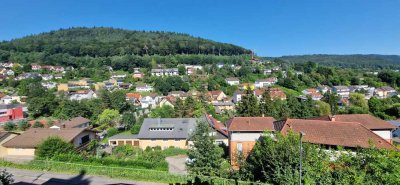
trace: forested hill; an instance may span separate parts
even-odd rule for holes
[[[61,29],[57,31],[53,31],[36,35],[29,36],[9,41],[4,41],[0,43],[0,55],[5,55],[9,52],[33,53],[34,52],[45,53],[48,55],[61,54],[68,54],[77,57],[83,56],[102,57],[129,55],[152,55],[197,54],[235,55],[245,54],[249,54],[251,51],[241,47],[230,44],[222,43],[178,33],[166,32],[156,32],[134,31],[119,29],[99,27],[95,28],[89,28],[81,27],[79,28]]]
[[[305,62],[310,61],[318,63],[322,65],[331,66],[335,66],[353,68],[360,68],[387,69],[391,68],[400,69],[400,55],[379,55],[371,54],[369,55],[308,55],[286,56],[279,57],[277,58],[291,63],[301,63]]]

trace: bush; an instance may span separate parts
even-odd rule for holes
[[[35,121],[35,122],[32,127],[35,128],[44,128],[44,125],[38,121]]]
[[[30,124],[25,120],[23,120],[18,123],[18,127],[23,131],[24,131],[30,127]]]
[[[4,124],[4,130],[9,131],[15,130],[17,128],[15,124],[11,122],[8,122]]]
[[[142,153],[142,150],[140,148],[134,147],[130,145],[120,145],[122,146],[118,146],[113,149],[113,155],[115,155],[119,157],[124,157],[137,155]]]
[[[49,137],[40,144],[38,146],[35,152],[36,157],[40,159],[50,159],[57,155],[62,154],[70,154],[75,152],[74,146],[71,144],[66,142],[62,139],[58,137]]]
[[[113,127],[108,129],[107,130],[107,136],[110,137],[111,137],[117,134],[118,132],[119,131],[115,128]]]
[[[0,181],[2,185],[9,185],[13,183],[14,182],[13,175],[6,171],[6,169],[4,169],[0,171]]]

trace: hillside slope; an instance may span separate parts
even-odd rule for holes
[[[80,28],[61,29],[59,30],[25,37],[8,41],[0,42],[0,53],[15,52],[29,53],[36,52],[43,52],[49,55],[60,54],[68,54],[72,56],[82,56],[103,57],[123,55],[143,55],[147,54],[151,55],[190,54],[209,54],[232,55],[249,54],[250,50],[230,44],[221,43],[184,34],[168,32],[156,32],[134,31],[120,29],[99,27],[93,28],[80,27]]]
[[[318,55],[308,55],[286,56],[279,57],[276,59],[280,59],[292,63],[303,63],[309,61],[315,62],[321,64],[321,65],[332,66],[346,67],[353,68],[371,68],[384,69],[393,68],[400,69],[400,55],[377,55],[373,54],[367,55],[326,55],[320,54]]]

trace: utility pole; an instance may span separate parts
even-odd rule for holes
[[[299,185],[302,185],[302,158],[303,150],[302,143],[302,139],[305,134],[301,131],[300,132],[300,158],[299,173]]]

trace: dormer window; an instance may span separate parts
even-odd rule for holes
[[[150,131],[173,131],[173,127],[152,127],[154,128],[149,128]]]

